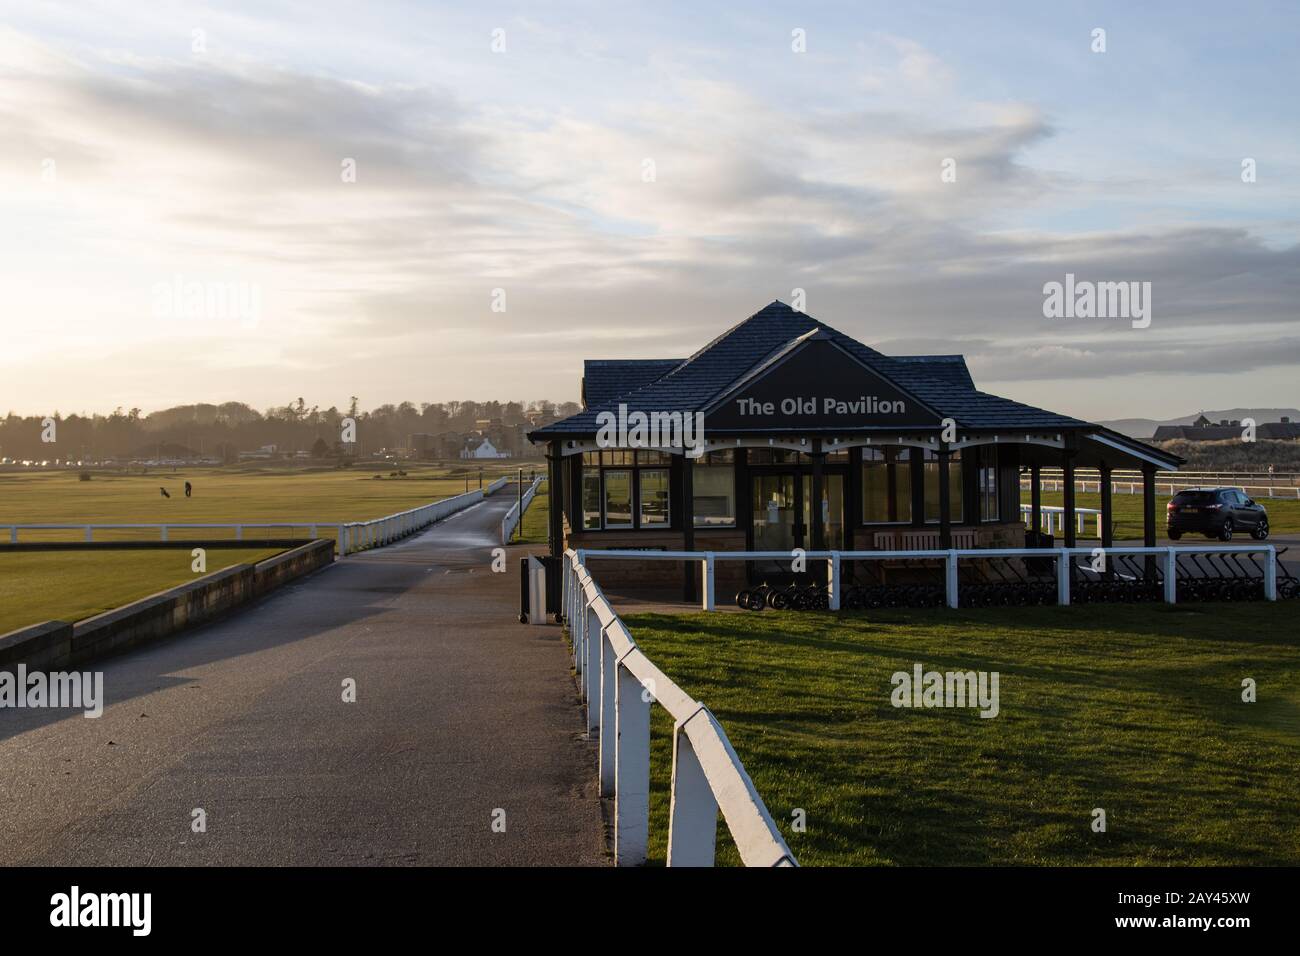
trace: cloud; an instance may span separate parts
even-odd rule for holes
[[[933,54],[905,38],[880,36],[870,42],[888,53],[874,88],[897,81],[903,91],[892,101],[812,100],[804,107],[776,104],[742,81],[678,69],[640,101],[610,100],[596,113],[476,99],[472,76],[456,88],[361,81],[248,58],[69,53],[13,31],[0,31],[1,209],[16,227],[2,251],[12,267],[0,284],[11,318],[1,319],[12,347],[0,363],[13,384],[45,403],[62,342],[78,342],[77,372],[88,388],[110,391],[93,349],[127,360],[162,401],[229,396],[230,382],[207,385],[217,369],[238,369],[255,403],[344,375],[339,392],[422,399],[509,389],[572,397],[584,355],[684,355],[772,299],[806,288],[810,313],[873,345],[908,336],[930,352],[965,349],[984,378],[1094,377],[1174,367],[1199,348],[1216,348],[1216,362],[1231,371],[1293,361],[1300,248],[1267,246],[1248,226],[1169,223],[1116,232],[1023,226],[1023,220],[1105,197],[1105,188],[1034,166],[1032,153],[1055,136],[1054,121],[1030,103],[963,103],[954,71]],[[1065,326],[1042,319],[1042,285],[1069,272],[1082,278],[1153,282],[1154,326],[1142,334]],[[217,322],[160,323],[147,315],[149,288],[181,273],[202,279],[248,281],[263,289],[268,313],[254,332]],[[1245,316],[1261,333],[1258,344],[1240,343],[1226,324]],[[940,162],[956,158],[957,182],[940,181]],[[57,182],[40,182],[41,160],[57,161]],[[508,292],[506,313],[489,308],[496,287]],[[356,160],[356,183],[340,178],[345,159]],[[904,108],[939,97],[943,111]]]

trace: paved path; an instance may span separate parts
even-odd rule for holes
[[[490,553],[501,517],[514,498],[512,487],[400,544],[350,557],[223,621],[103,664],[107,709],[99,720],[63,711],[0,710],[0,864],[364,864],[597,865],[607,863],[593,751],[582,735],[583,726],[559,628],[519,626],[517,559],[506,574],[490,573]],[[193,809],[206,810],[207,833],[191,832]],[[356,680],[357,702],[342,702],[343,679]],[[492,832],[493,812],[504,809],[505,833]]]

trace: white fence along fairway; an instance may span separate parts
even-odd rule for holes
[[[599,740],[599,794],[614,797],[614,857],[618,867],[645,864],[649,839],[650,711],[654,703],[664,708],[675,720],[667,856],[668,866],[713,866],[719,809],[746,866],[794,866],[798,864],[716,718],[704,705],[689,696],[646,657],[585,567],[581,552],[568,550],[562,560],[563,612],[572,641],[575,667],[586,706],[587,730]]]
[[[331,522],[293,521],[266,523],[200,523],[62,524],[0,524],[0,533],[7,530],[9,543],[19,543],[20,532],[34,530],[69,530],[81,532],[83,542],[95,542],[95,531],[148,530],[155,531],[160,541],[169,541],[172,531],[217,530],[233,530],[235,541],[243,541],[245,531],[279,529],[290,530],[306,528],[312,538],[318,537],[320,529],[332,529],[336,535],[336,549],[340,556],[388,544],[424,528],[437,521],[480,502],[484,496],[502,488],[509,480],[504,477],[491,483],[486,489],[476,490],[382,517],[360,522]]]
[[[840,610],[844,582],[840,569],[843,561],[885,561],[931,559],[943,566],[944,586],[947,607],[957,608],[960,603],[959,562],[992,558],[1032,558],[1053,560],[1055,567],[1058,605],[1070,604],[1071,576],[1071,559],[1075,557],[1091,558],[1099,550],[1108,555],[1149,556],[1159,561],[1164,577],[1163,601],[1176,604],[1178,555],[1257,554],[1267,556],[1261,575],[1265,600],[1278,601],[1276,547],[1270,544],[1253,545],[1193,545],[1153,547],[1119,546],[1104,549],[1085,547],[926,550],[802,551],[798,557],[811,562],[826,562],[830,611]],[[791,561],[795,555],[788,551],[748,552],[648,551],[591,549],[578,552],[583,563],[600,560],[694,562],[699,564],[703,590],[701,610],[715,611],[715,567],[718,561]]]
[[[503,518],[501,526],[501,545],[508,545],[515,530],[522,522],[523,517],[544,480],[543,476],[537,476],[523,493],[521,510],[520,502],[516,502],[510,509]]]

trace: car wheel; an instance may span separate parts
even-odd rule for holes
[[[1252,537],[1256,540],[1266,540],[1269,534],[1269,527],[1266,519],[1261,519],[1258,525],[1252,532]]]
[[[1168,534],[1169,539],[1173,541],[1177,541],[1181,539],[1182,535],[1182,531],[1174,531],[1170,530]]]
[[[1219,539],[1223,541],[1230,541],[1233,536],[1233,523],[1231,519],[1226,519],[1218,535]]]

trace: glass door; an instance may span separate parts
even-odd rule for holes
[[[824,550],[844,550],[845,509],[844,492],[845,476],[838,473],[824,472],[822,478],[821,518],[824,531]],[[805,472],[802,477],[803,524],[806,530],[802,547],[812,551],[812,475]]]
[[[788,473],[755,474],[752,479],[752,515],[754,550],[763,551],[789,551],[796,547],[801,528],[796,527],[795,475]]]

